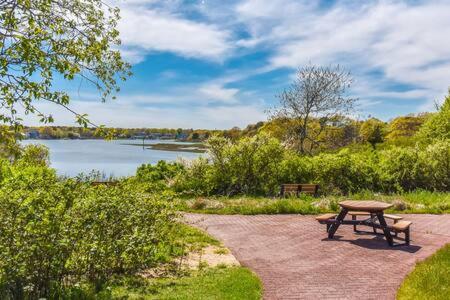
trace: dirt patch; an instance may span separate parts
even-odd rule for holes
[[[240,264],[230,251],[226,248],[211,245],[204,248],[202,250],[189,253],[184,262],[185,267],[192,269],[197,269],[205,266],[214,267],[219,265],[234,266],[239,266]]]

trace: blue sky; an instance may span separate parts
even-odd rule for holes
[[[228,128],[235,126],[242,127],[267,118],[266,111],[277,103],[276,95],[290,84],[297,68],[310,63],[318,65],[340,64],[351,71],[355,81],[350,93],[359,99],[354,116],[362,119],[370,115],[386,120],[399,115],[432,110],[434,101],[442,99],[450,85],[450,1],[358,1],[246,0],[241,1],[189,0],[112,0],[108,2],[120,7],[122,18],[119,24],[121,35],[123,56],[133,64],[133,76],[123,84],[117,100],[100,103],[98,95],[87,84],[58,82],[58,86],[64,89],[72,95],[72,108],[87,113],[94,122],[108,126],[137,127]],[[44,106],[44,110],[56,114],[56,124],[73,125],[73,119],[68,113],[51,106]],[[36,123],[30,118],[27,123]]]

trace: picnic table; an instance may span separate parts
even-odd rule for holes
[[[409,225],[412,223],[408,221],[402,221],[397,223],[392,226],[388,226],[384,216],[384,210],[385,210],[393,206],[392,204],[378,201],[343,201],[339,203],[341,209],[338,215],[334,214],[326,214],[315,218],[321,223],[327,224],[328,238],[332,239],[341,224],[348,225],[364,225],[372,227],[376,233],[375,229],[381,229],[389,246],[395,246],[391,232],[397,233],[398,232],[405,232],[405,244],[409,244]],[[357,220],[354,218],[351,220],[344,220],[349,211],[356,212],[364,212],[368,214],[368,218],[361,220]]]

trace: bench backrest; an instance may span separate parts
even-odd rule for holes
[[[301,193],[302,193],[315,196],[317,193],[319,185],[317,184],[282,184],[281,187],[281,196],[295,195],[297,196]]]

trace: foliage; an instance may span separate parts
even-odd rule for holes
[[[321,193],[340,193],[347,194],[352,193],[366,189],[371,190],[377,190],[377,171],[375,166],[375,162],[377,158],[375,153],[369,151],[365,152],[350,153],[346,148],[335,154],[320,154],[312,158],[314,172],[313,181],[319,184],[321,188]]]
[[[17,136],[18,132],[10,129],[8,126],[0,126],[0,159],[6,159],[11,161],[19,157],[21,152],[21,148],[17,140],[18,140]]]
[[[391,121],[388,126],[388,132],[385,138],[390,141],[409,139],[415,135],[425,121],[427,116],[426,114],[422,114],[417,116],[411,115],[398,117]]]
[[[164,190],[169,183],[177,174],[183,170],[183,165],[179,163],[168,163],[165,161],[159,161],[156,165],[146,164],[141,165],[137,170],[136,175],[136,179],[141,183],[145,183],[148,191]]]
[[[16,1],[0,1],[0,103],[4,110],[0,115],[0,121],[16,126],[22,123],[17,114],[18,107],[23,107],[25,114],[31,113],[39,115],[41,123],[53,122],[53,116],[40,112],[33,103],[37,100],[44,100],[64,107],[75,114],[76,120],[80,125],[86,126],[89,122],[85,115],[78,114],[69,108],[70,97],[67,92],[56,90],[52,87],[56,80],[72,80],[77,77],[94,85],[99,91],[103,100],[118,90],[117,78],[124,79],[129,75],[129,65],[122,60],[120,53],[115,47],[120,45],[119,34],[116,28],[119,15],[118,9],[107,6],[100,0],[74,0],[70,1],[56,0],[18,0]]]
[[[194,189],[197,194],[204,194],[213,193],[230,195],[242,193],[245,194],[255,194],[262,193],[267,194],[273,192],[278,184],[278,174],[284,151],[282,146],[277,140],[264,135],[258,135],[251,138],[244,138],[234,143],[225,138],[219,137],[213,137],[208,140],[209,154],[209,163],[202,158],[195,163],[185,172],[178,177],[175,186],[177,190],[182,190],[184,186]]]
[[[444,102],[440,108],[439,112],[429,118],[424,124],[418,133],[418,137],[425,145],[436,140],[450,140],[450,89],[449,91],[449,95],[445,98]]]
[[[11,165],[3,160],[1,169],[0,202],[0,290],[3,298],[35,298],[44,297],[57,298],[63,287],[88,279],[98,287],[113,274],[131,274],[138,270],[151,266],[163,258],[161,252],[169,242],[174,215],[167,203],[151,195],[142,193],[127,181],[111,187],[95,186],[71,179],[59,180],[53,170],[41,165],[27,165],[23,162],[17,165]]]
[[[209,160],[204,158],[186,164],[184,170],[175,177],[173,187],[177,192],[198,195],[246,195],[277,195],[281,183],[316,183],[320,185],[319,192],[325,194],[348,194],[366,190],[392,193],[418,189],[442,191],[448,191],[450,187],[450,140],[441,141],[424,147],[392,147],[383,150],[361,149],[354,151],[343,149],[336,153],[322,153],[315,156],[301,156],[283,148],[276,139],[270,138],[266,135],[258,135],[252,138],[244,138],[235,142],[222,138],[215,137],[209,141]]]
[[[374,149],[375,145],[384,141],[384,135],[386,128],[386,127],[385,123],[377,119],[373,118],[371,118],[362,123],[361,127],[360,128],[360,136],[363,141],[371,144]]]
[[[30,144],[25,146],[20,153],[20,155],[17,160],[17,164],[22,165],[48,166],[50,163],[49,152],[48,148],[42,145],[34,144]]]
[[[450,244],[448,244],[438,251],[435,254],[423,261],[418,263],[415,268],[406,278],[399,289],[397,295],[397,299],[402,300],[425,299],[443,300],[448,298],[450,291]]]

